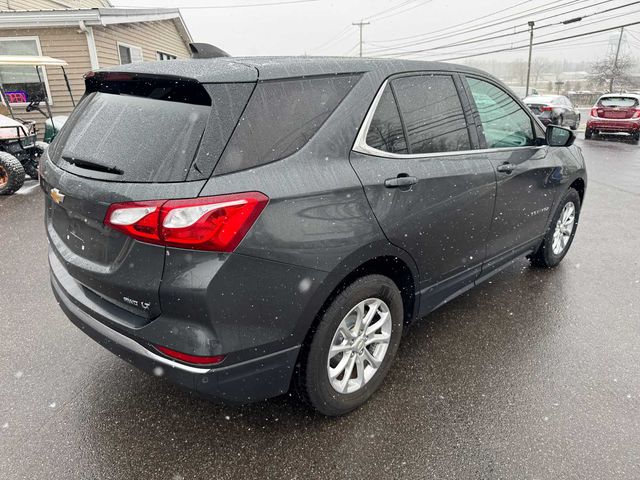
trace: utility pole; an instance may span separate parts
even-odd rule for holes
[[[363,51],[363,27],[370,24],[370,22],[365,22],[361,20],[360,22],[356,22],[351,24],[359,27],[359,56],[362,57]]]
[[[620,32],[620,34],[618,42],[614,61],[611,78],[610,81],[610,93],[613,93],[613,88],[618,61],[621,45],[624,31],[624,27],[621,27]]]
[[[525,96],[529,95],[530,80],[530,76],[532,59],[533,36],[534,34],[534,21],[528,21],[528,25],[530,29],[530,37],[528,57],[527,75],[526,84],[526,91]]]

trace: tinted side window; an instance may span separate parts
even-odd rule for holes
[[[531,119],[525,112],[507,93],[490,83],[477,79],[467,78],[468,82],[481,119],[484,134],[488,148],[495,148],[516,147],[534,145],[535,141]]]
[[[366,142],[369,146],[385,152],[404,154],[408,153],[405,136],[403,130],[397,106],[392,91],[388,85],[384,91],[377,106],[376,110],[367,133]]]
[[[466,150],[471,149],[467,126],[460,100],[452,76],[423,75],[421,76],[403,77],[392,80],[392,85],[396,94],[407,132],[410,146],[410,153],[416,154]]]
[[[359,75],[344,75],[339,76],[267,81],[258,84],[215,171],[217,175],[251,168],[284,158],[294,153],[307,143],[359,79]]]

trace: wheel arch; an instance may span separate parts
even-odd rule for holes
[[[579,177],[578,177],[570,184],[569,188],[573,188],[574,189],[578,192],[580,199],[581,205],[583,202],[586,189],[586,184],[583,178]]]
[[[321,319],[323,314],[336,296],[357,279],[372,274],[379,274],[389,277],[398,287],[402,295],[405,324],[415,319],[419,308],[419,298],[417,294],[419,281],[418,271],[414,260],[409,254],[385,241],[380,241],[364,246],[341,262],[339,266],[327,276],[322,286],[316,294],[316,302],[312,302],[307,308],[304,317],[310,320],[301,327],[306,330],[300,333],[302,345],[296,364],[299,364],[306,354],[306,350]],[[370,254],[376,252],[375,256]]]

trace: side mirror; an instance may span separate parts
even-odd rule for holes
[[[554,125],[548,125],[546,131],[546,139],[547,145],[557,147],[566,147],[571,146],[574,142],[576,137],[574,132],[569,129]]]

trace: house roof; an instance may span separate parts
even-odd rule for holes
[[[0,11],[0,29],[23,28],[72,27],[77,27],[81,24],[88,26],[99,26],[167,20],[173,20],[186,41],[192,42],[192,38],[178,8],[92,8],[87,9],[44,10]]]

